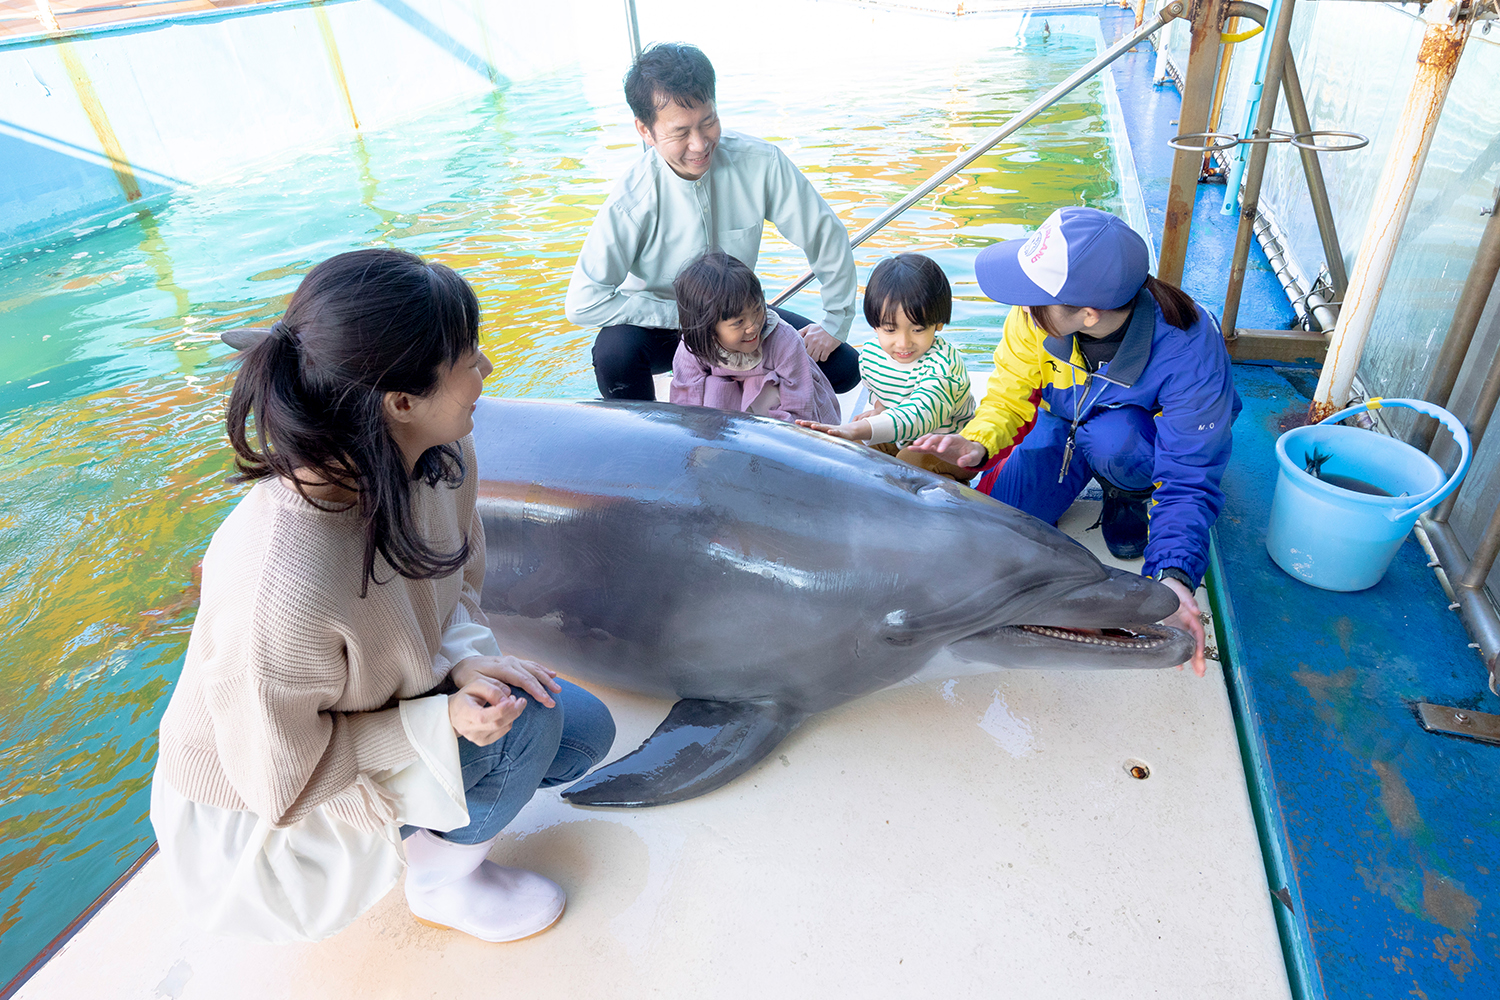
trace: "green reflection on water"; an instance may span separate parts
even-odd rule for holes
[[[486,390],[492,395],[588,396],[595,390],[587,356],[594,332],[567,324],[561,308],[571,265],[594,213],[639,147],[623,106],[592,107],[577,79],[562,77],[524,84],[426,116],[398,129],[372,132],[244,171],[213,187],[173,196],[75,238],[0,255],[0,616],[5,634],[0,691],[0,982],[4,982],[98,895],[153,839],[145,817],[157,722],[180,666],[196,603],[196,567],[210,535],[241,491],[224,483],[231,464],[220,421],[233,369],[217,332],[272,321],[313,262],[362,245],[403,247],[456,267],[474,284],[484,308],[483,342],[497,369]],[[853,232],[1095,52],[1093,42],[1064,36],[1024,49],[995,49],[977,63],[935,71],[941,52],[838,95],[790,93],[797,85],[720,75],[721,115],[731,128],[778,139]],[[1109,135],[1095,82],[995,149],[857,251],[861,277],[885,254],[919,249],[940,260],[956,286],[951,340],[978,357],[997,340],[1005,311],[984,299],[973,282],[972,261],[980,246],[1021,233],[1062,203],[1120,208]],[[802,273],[804,258],[768,226],[758,269],[770,295]],[[792,300],[798,312],[821,314],[815,292]],[[860,320],[851,339],[869,336]]]

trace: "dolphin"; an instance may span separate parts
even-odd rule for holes
[[[716,789],[754,766],[807,716],[906,679],[944,646],[966,660],[999,667],[1068,668],[1162,668],[1184,663],[1193,649],[1188,633],[1152,624],[1176,610],[1177,596],[1156,581],[1103,566],[1088,550],[1051,526],[971,489],[866,448],[780,421],[719,410],[637,402],[503,400],[484,397],[476,407],[474,438],[487,563],[481,603],[505,649],[584,679],[678,700],[652,736],[636,751],[593,772],[562,794],[576,805],[632,807],[678,802]]]

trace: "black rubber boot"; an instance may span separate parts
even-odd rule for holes
[[[1148,508],[1153,489],[1133,491],[1121,489],[1101,480],[1104,496],[1100,522],[1101,531],[1109,552],[1117,558],[1126,559],[1138,558],[1143,555],[1148,536],[1149,517]]]

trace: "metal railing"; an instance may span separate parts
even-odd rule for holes
[[[1500,695],[1500,615],[1484,588],[1500,550],[1500,504],[1496,507],[1472,555],[1466,552],[1449,520],[1464,484],[1458,489],[1420,522],[1420,527],[1432,551],[1434,565],[1452,598],[1451,609],[1459,612],[1489,672],[1489,687]],[[1472,341],[1482,313],[1500,275],[1500,194],[1496,197],[1424,398],[1447,407],[1466,357],[1485,349]],[[1471,447],[1476,453],[1500,399],[1500,352],[1488,362],[1486,374],[1470,413],[1459,415],[1470,435]],[[1435,442],[1436,422],[1427,417],[1415,427],[1411,442],[1430,451],[1443,447],[1443,441]]]
[[[925,182],[854,235],[850,241],[851,248],[857,247],[908,209],[919,202],[944,182],[971,164],[995,145],[1021,128],[1043,111],[1122,56],[1134,46],[1154,34],[1168,23],[1184,14],[1185,4],[1175,0],[1161,8],[1153,18],[1075,72],[959,155]],[[811,282],[816,275],[809,270],[771,301],[772,306],[780,304]]]

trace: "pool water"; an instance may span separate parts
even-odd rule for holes
[[[147,808],[156,726],[180,667],[196,605],[196,568],[211,534],[244,489],[225,483],[231,464],[221,412],[234,369],[220,331],[273,321],[308,268],[331,254],[369,245],[402,247],[457,268],[476,287],[485,313],[481,339],[496,367],[486,391],[492,395],[582,397],[595,393],[588,357],[593,332],[568,324],[561,309],[571,265],[594,213],[640,146],[615,83],[582,72],[511,84],[500,92],[436,110],[402,127],[330,140],[292,156],[241,167],[220,183],[158,199],[61,239],[0,251],[0,618],[5,636],[0,678],[0,984],[9,980],[152,843]],[[721,116],[726,126],[782,144],[852,232],[1097,52],[1094,38],[1033,27],[1017,41],[1015,18],[956,22],[953,32],[989,31],[995,43],[916,47],[884,62],[847,57],[819,78],[767,71],[756,59],[717,59]],[[981,364],[998,338],[1005,311],[982,298],[973,282],[972,257],[984,244],[1018,235],[1064,203],[1125,210],[1103,84],[1094,80],[985,157],[856,251],[862,282],[878,258],[917,249],[939,259],[955,284],[955,316],[946,336]],[[758,269],[771,296],[802,272],[805,260],[768,225]],[[816,294],[803,291],[788,304],[810,317],[821,315]],[[860,319],[851,340],[870,336]]]

